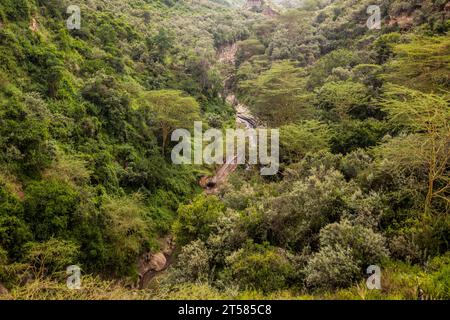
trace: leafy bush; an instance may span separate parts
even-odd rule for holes
[[[380,121],[373,119],[368,119],[363,121],[357,120],[343,121],[342,123],[335,125],[332,129],[332,136],[330,140],[332,152],[346,154],[351,152],[359,148],[366,148],[374,146],[378,144],[386,133],[386,124]]]
[[[226,257],[230,255],[233,252],[239,249],[246,240],[250,237],[249,234],[251,230],[248,225],[252,222],[256,224],[259,222],[252,221],[248,223],[245,221],[240,213],[232,210],[228,210],[225,214],[219,217],[216,223],[213,225],[215,232],[208,237],[207,244],[211,255],[211,259],[215,266],[220,267],[224,266]]]
[[[55,154],[54,146],[49,140],[49,133],[48,129],[49,117],[49,112],[44,102],[38,97],[33,94],[10,101],[7,105],[0,101],[1,108],[0,117],[0,159],[5,162],[19,173],[23,175],[36,176],[39,172],[50,164]]]
[[[388,252],[385,246],[385,241],[382,235],[368,228],[358,225],[351,225],[349,221],[344,220],[339,223],[330,224],[322,229],[320,233],[320,248],[328,247],[337,250],[338,247],[349,248],[355,262],[361,269],[365,269],[370,265],[374,265],[379,263],[388,256]]]
[[[309,152],[314,153],[318,151],[328,149],[329,131],[326,125],[316,121],[306,121],[301,123],[282,126],[280,129],[280,156],[282,157],[282,161],[288,164],[298,162]]]
[[[338,120],[348,119],[352,115],[356,115],[365,114],[364,109],[366,109],[369,102],[369,94],[367,89],[364,85],[350,81],[341,81],[337,82],[328,82],[318,91],[317,98],[317,103],[318,107],[331,113],[326,118]]]
[[[306,285],[310,288],[315,289],[330,290],[347,287],[354,283],[360,276],[360,269],[356,261],[355,261],[350,248],[346,249],[340,246],[333,248],[327,246],[323,248],[317,253],[313,255],[305,269],[306,279]]]
[[[268,292],[285,288],[287,285],[287,278],[293,270],[283,250],[272,247],[266,244],[262,245],[254,244],[250,242],[243,248],[235,252],[226,259],[228,267],[225,272],[224,276],[243,288],[251,288]]]
[[[8,190],[7,181],[4,182],[0,173],[0,248],[4,249],[9,255],[11,259],[15,260],[21,257],[22,253],[22,246],[31,239],[31,234],[28,225],[24,222],[23,206],[19,199]]]
[[[52,237],[50,240],[42,243],[31,242],[26,245],[26,254],[24,260],[32,266],[33,266],[36,277],[49,276],[56,274],[65,274],[67,266],[77,264],[77,260],[79,255],[79,246],[75,243],[71,241],[57,239]]]
[[[174,225],[174,230],[178,244],[182,245],[198,239],[205,241],[213,229],[213,225],[224,212],[225,208],[221,201],[215,196],[208,196],[203,194],[198,196],[189,204],[181,205],[178,210],[178,218]]]
[[[387,258],[388,252],[384,245],[384,238],[370,229],[359,225],[352,225],[346,220],[341,221],[343,222],[331,224],[323,228],[320,233],[320,250],[310,258],[304,271],[306,275],[306,283],[308,287],[318,289],[327,289],[329,290],[348,287],[362,278],[363,273],[369,265],[379,264],[382,260]]]
[[[104,268],[120,275],[127,275],[135,273],[136,266],[135,262],[140,254],[150,249],[150,238],[151,234],[150,223],[146,218],[146,210],[140,201],[139,196],[134,197],[114,198],[109,198],[105,199],[101,209],[102,219],[105,221],[102,229],[104,240],[105,251],[103,259],[99,261]]]
[[[238,45],[238,50],[236,56],[236,63],[239,67],[239,65],[253,56],[263,54],[265,51],[265,47],[256,39],[249,39],[240,42],[236,45]]]
[[[48,240],[53,237],[68,238],[72,229],[73,229],[76,216],[80,201],[80,194],[74,188],[67,184],[62,182],[49,180],[43,180],[43,181],[31,183],[25,190],[24,206],[27,213],[24,217],[25,221],[29,224],[34,236],[35,240],[42,241]]]
[[[174,276],[176,282],[187,282],[204,281],[208,280],[210,269],[209,262],[210,254],[204,243],[200,240],[197,240],[190,243],[182,248],[181,252],[177,258],[177,263]]]
[[[332,74],[333,69],[340,67],[345,68],[352,67],[360,63],[360,59],[356,53],[345,49],[339,49],[332,52],[320,58],[312,68],[310,73],[311,75],[308,82],[308,88],[314,88],[323,85],[328,76]]]
[[[320,229],[328,224],[338,221],[345,211],[349,210],[352,199],[360,192],[354,183],[347,183],[344,179],[341,173],[333,169],[327,170],[323,167],[312,169],[310,175],[299,181],[293,182],[291,187],[280,195],[270,200],[270,206],[265,218],[269,226],[269,239],[280,246],[292,246],[297,249],[310,245],[317,248]]]
[[[362,149],[357,149],[343,157],[341,163],[340,168],[343,173],[347,179],[352,179],[357,178],[359,174],[368,169],[370,165],[373,160],[369,154]]]

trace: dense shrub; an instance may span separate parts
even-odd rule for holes
[[[387,258],[388,252],[384,245],[384,238],[370,229],[359,225],[351,225],[348,221],[344,220],[342,222],[331,224],[322,229],[320,233],[320,250],[310,258],[305,269],[306,279],[306,283],[308,287],[319,289],[331,289],[344,288],[351,285],[362,278],[363,273],[369,265],[375,265],[380,263],[383,259]]]
[[[24,261],[25,261],[31,265],[36,276],[38,277],[56,275],[54,274],[64,275],[68,266],[78,264],[79,247],[75,242],[53,238],[49,240],[41,243],[31,242],[27,244],[25,249],[26,253]]]
[[[113,198],[106,198],[100,210],[104,223],[102,229],[104,240],[105,253],[99,263],[105,269],[121,275],[127,275],[135,273],[136,267],[135,262],[140,254],[150,249],[151,239],[152,234],[150,228],[151,222],[146,219],[146,209],[141,203],[138,195],[133,197]]]
[[[209,262],[210,254],[204,243],[200,240],[196,240],[188,244],[182,248],[181,252],[177,258],[177,263],[174,276],[176,282],[187,282],[204,281],[208,280],[210,269]]]
[[[315,121],[306,121],[301,123],[282,126],[280,129],[280,152],[281,160],[287,164],[299,162],[308,153],[314,153],[323,150],[327,150],[329,146],[329,133],[328,126],[322,123]]]
[[[44,180],[40,182],[33,182],[26,188],[24,206],[27,213],[24,218],[30,226],[36,240],[47,240],[53,237],[67,238],[73,228],[80,201],[80,195],[74,188],[67,184],[62,182],[48,180]]]
[[[371,265],[379,263],[388,256],[388,252],[385,246],[385,241],[382,235],[368,228],[358,225],[351,225],[348,220],[344,220],[339,223],[330,224],[322,229],[320,233],[320,244],[321,248],[328,247],[337,250],[338,247],[349,248],[355,262],[359,266],[364,269]]]
[[[338,288],[348,287],[360,278],[360,269],[352,254],[351,249],[338,246],[334,248],[328,247],[323,248],[310,259],[306,268],[305,267],[306,281],[306,285],[310,288],[314,289],[331,290]]]
[[[22,247],[27,241],[31,239],[31,234],[28,225],[25,223],[24,218],[23,206],[19,199],[8,190],[7,181],[3,181],[3,178],[0,173],[0,247],[4,249],[13,260],[18,259],[23,254]]]
[[[225,208],[221,201],[216,196],[198,195],[192,202],[192,203],[180,206],[178,210],[178,218],[174,226],[174,231],[176,235],[178,243],[185,244],[198,239],[205,241],[212,231],[213,225],[223,213]]]
[[[386,124],[380,121],[373,119],[368,119],[363,121],[359,120],[344,121],[341,123],[334,126],[332,130],[332,136],[330,140],[332,152],[346,154],[351,152],[359,148],[368,148],[377,145],[386,133]]]
[[[37,95],[28,95],[19,99],[15,99],[6,104],[1,103],[0,122],[0,159],[8,164],[19,174],[32,176],[36,176],[40,171],[49,165],[55,154],[54,146],[49,140],[50,137],[48,129],[49,119],[49,112],[44,102]]]
[[[291,266],[283,250],[266,245],[261,245],[248,243],[245,247],[231,254],[226,260],[228,267],[224,276],[243,288],[251,288],[268,292],[285,288],[288,285],[286,280],[291,272]]]
[[[296,248],[301,248],[306,245],[317,246],[319,233],[321,229],[328,224],[338,221],[342,214],[350,208],[350,203],[353,197],[359,193],[358,188],[352,183],[347,183],[341,173],[333,169],[327,170],[324,167],[312,169],[310,175],[303,179],[293,183],[291,189],[272,199],[266,218],[269,225],[269,239],[281,246],[293,246]]]

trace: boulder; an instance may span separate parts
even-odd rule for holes
[[[4,295],[8,295],[9,293],[9,292],[4,286],[1,282],[0,284],[0,296]]]
[[[139,274],[143,276],[144,275],[148,272],[150,271],[154,271],[158,272],[164,270],[166,266],[167,262],[166,256],[161,252],[153,254],[149,253],[148,253],[144,255],[141,257],[139,262],[138,263],[138,270]]]
[[[158,271],[162,271],[165,267],[167,262],[167,260],[164,254],[162,253],[157,253],[153,255],[152,256],[149,263],[150,270]]]

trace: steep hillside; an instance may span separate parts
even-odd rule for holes
[[[4,0],[0,5],[0,299],[257,299],[335,298],[340,299],[449,299],[450,290],[450,260],[448,242],[450,231],[450,6],[447,0],[404,1],[396,0],[264,0],[264,7],[244,9],[245,0],[92,0],[80,2],[81,28],[67,28],[69,0]],[[280,171],[274,176],[261,176],[259,165],[234,165],[208,193],[198,184],[222,172],[219,165],[174,165],[171,158],[171,133],[178,128],[192,129],[195,121],[203,121],[203,127],[223,130],[235,127],[243,106],[253,125],[280,130]],[[82,267],[82,290],[71,290],[66,285],[66,267],[73,264]],[[376,265],[382,271],[381,287],[371,291],[366,285],[368,267]],[[381,29],[368,29],[368,7],[376,2],[380,7]],[[144,288],[135,288],[143,269],[149,271]],[[272,14],[263,11],[269,6],[276,10]]]
[[[179,204],[200,191],[197,185],[199,168],[172,166],[169,152],[162,148],[161,126],[153,116],[152,101],[162,95],[172,104],[190,102],[195,119],[215,118],[216,123],[228,122],[234,113],[219,96],[223,81],[215,64],[216,47],[235,41],[246,35],[245,16],[210,2],[116,1],[90,1],[81,5],[81,29],[69,31],[66,26],[68,1],[20,1],[4,2],[0,7],[1,26],[0,31],[0,157],[1,165],[0,182],[2,195],[0,199],[0,245],[9,262],[25,261],[30,253],[42,250],[51,243],[64,260],[77,256],[87,272],[116,275],[133,275],[138,255],[156,246],[156,238],[169,232],[171,223]],[[163,109],[160,117],[166,116]]]

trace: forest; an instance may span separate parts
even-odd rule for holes
[[[267,0],[256,1],[230,0],[0,0],[0,299],[73,300],[255,299],[450,300],[450,2],[446,0]],[[280,130],[278,174],[262,177],[259,165],[228,166],[222,176],[219,164],[174,165],[171,160],[172,134],[178,128],[193,129],[195,121],[202,121],[204,129],[228,130],[242,127],[238,120],[244,109],[253,126]],[[68,285],[68,266],[79,266],[82,285],[75,290]],[[380,29],[367,27],[369,5],[380,6]],[[367,287],[369,265],[381,269],[380,289]],[[67,28],[72,4],[80,7],[80,28]]]

